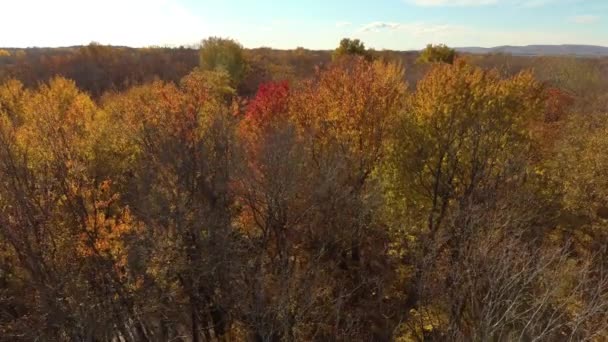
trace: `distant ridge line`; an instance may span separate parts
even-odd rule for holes
[[[476,47],[456,47],[456,51],[463,53],[480,54],[501,53],[522,56],[569,56],[603,57],[608,56],[608,47],[603,46],[591,45],[563,44],[565,45],[538,45],[516,46],[499,46],[490,48]]]

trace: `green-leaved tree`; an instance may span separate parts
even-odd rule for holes
[[[229,74],[231,79],[234,84],[239,84],[244,77],[247,67],[246,59],[245,59],[242,45],[236,41],[228,38],[211,37],[202,41],[200,52],[200,66],[202,70],[214,71],[223,70]]]
[[[340,41],[339,46],[335,49],[333,53],[332,58],[334,60],[338,59],[344,56],[362,56],[366,59],[370,60],[371,56],[370,51],[367,50],[363,42],[358,39],[353,39],[345,38]]]
[[[443,44],[434,45],[429,43],[427,46],[421,53],[417,60],[417,63],[425,64],[428,63],[442,63],[453,64],[456,54],[455,50]]]

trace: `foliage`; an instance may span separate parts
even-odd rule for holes
[[[251,119],[257,121],[262,125],[264,121],[268,121],[272,120],[266,116],[270,115],[288,112],[289,84],[285,81],[281,82],[261,84],[256,95],[250,102],[247,107],[246,116]]]
[[[19,50],[2,60],[0,90],[0,341],[310,341],[409,341],[604,340],[608,338],[608,278],[605,273],[608,211],[606,65],[602,60],[468,56],[454,61],[449,48],[431,45],[423,65],[415,65],[416,53],[379,52],[373,60],[359,40],[344,40],[332,62],[330,51],[243,49],[234,41],[211,37],[200,50],[201,68],[195,68],[197,51],[190,49],[125,49],[100,45],[54,50]]]
[[[220,38],[216,37],[211,37],[203,41],[201,45],[200,56],[200,65],[201,69],[215,71],[223,70],[229,74],[233,82],[238,85],[245,75],[247,68],[247,64],[244,55],[242,46],[237,42],[231,39]]]
[[[421,52],[416,62],[421,64],[432,63],[442,63],[453,64],[456,54],[455,50],[443,44],[434,45],[429,43],[426,48]]]
[[[371,60],[371,53],[365,47],[364,43],[357,39],[353,39],[345,38],[340,41],[339,46],[335,49],[332,55],[332,59],[336,60],[344,56],[361,56],[368,60]]]

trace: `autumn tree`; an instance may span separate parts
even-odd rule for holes
[[[564,117],[574,104],[574,97],[569,93],[558,88],[548,88],[546,96],[546,105],[545,116],[544,120],[547,122],[556,122],[565,119]]]
[[[331,62],[331,51],[254,49],[245,51],[234,41],[211,37],[200,50],[151,48],[135,49],[97,45],[56,50],[28,49],[2,58],[0,90],[0,341],[6,341],[262,341],[337,340],[368,341],[605,340],[608,336],[608,278],[605,273],[608,211],[607,104],[604,61],[503,56],[475,56],[457,60],[445,46],[430,46],[423,64],[414,65],[417,54],[385,51],[373,60],[361,41],[344,39]],[[406,75],[403,66],[414,66]],[[534,65],[535,72],[521,70]]]
[[[3,112],[0,139],[2,158],[0,170],[2,201],[2,218],[0,235],[16,262],[13,266],[17,269],[32,296],[14,316],[12,324],[26,324],[32,328],[27,334],[50,339],[86,339],[88,335],[108,339],[135,334],[136,327],[128,322],[134,319],[131,299],[134,281],[127,260],[130,252],[125,239],[137,232],[138,224],[132,217],[128,208],[122,205],[110,179],[95,179],[94,174],[96,133],[103,128],[104,116],[88,96],[78,91],[73,82],[60,78],[55,78],[21,100],[22,106],[9,106],[10,110],[19,110],[20,120],[12,120],[10,113]]]
[[[561,135],[554,144],[551,157],[544,160],[542,166],[547,178],[551,179],[550,185],[555,198],[560,204],[560,213],[558,221],[558,235],[563,239],[573,238],[575,242],[574,246],[578,253],[585,254],[603,251],[604,242],[608,236],[607,226],[605,221],[608,217],[608,193],[604,190],[607,179],[602,171],[607,163],[606,155],[602,152],[608,143],[606,136],[608,122],[605,114],[599,114],[583,119],[575,113],[566,123],[561,131]]]
[[[390,273],[380,271],[386,264],[385,255],[370,251],[384,245],[386,237],[376,218],[378,188],[374,184],[374,175],[385,155],[391,129],[403,104],[406,87],[403,81],[403,71],[399,65],[380,61],[369,62],[359,57],[340,61],[318,75],[317,79],[308,83],[294,95],[290,109],[310,169],[312,197],[316,202],[315,206],[319,223],[310,222],[310,253],[321,247],[325,258],[325,268],[335,284],[342,284],[333,295],[325,298],[325,302],[337,300],[335,296],[350,298],[349,303],[332,308],[338,312],[354,310],[349,317],[328,313],[329,317],[341,331],[343,337],[363,336],[369,338],[381,336],[386,332],[385,322],[373,322],[364,309],[368,305],[381,305],[377,301],[380,295],[389,286],[386,280]],[[347,327],[352,324],[364,324],[369,328],[357,335]],[[326,336],[333,336],[338,331],[325,331]],[[365,277],[366,274],[383,274],[378,277]],[[389,306],[382,305],[382,310],[390,310]]]
[[[306,337],[302,330],[311,320],[308,310],[312,309],[317,302],[320,273],[313,274],[313,265],[306,261],[307,256],[300,251],[306,222],[314,215],[311,209],[312,199],[308,185],[310,179],[301,143],[295,133],[294,125],[289,116],[289,105],[292,94],[287,81],[261,84],[256,95],[248,104],[239,128],[239,140],[243,148],[244,160],[235,185],[237,197],[243,208],[238,220],[241,231],[249,237],[248,256],[250,262],[239,282],[247,289],[240,298],[243,309],[241,318],[251,329],[251,339],[260,340],[297,339]]]
[[[20,81],[14,79],[10,79],[0,85],[0,113],[11,121],[15,125],[22,125],[24,118],[24,106],[28,95],[29,95],[24,86]]]
[[[501,190],[510,187],[521,188],[526,172],[526,157],[530,147],[526,129],[527,124],[539,110],[541,89],[530,73],[523,73],[508,79],[502,79],[497,71],[476,68],[461,61],[453,65],[446,64],[435,66],[419,85],[410,98],[397,127],[389,175],[393,173],[388,192],[392,214],[398,217],[397,225],[399,234],[403,234],[405,253],[416,253],[409,257],[416,261],[407,286],[407,306],[420,312],[424,306],[423,289],[426,283],[424,274],[438,266],[445,256],[447,263],[458,260],[462,242],[468,239],[469,230],[461,230],[459,222],[466,222],[469,210],[481,204],[488,205],[497,199]]]
[[[160,82],[132,89],[128,92],[107,100],[105,106],[110,115],[124,118],[125,127],[138,152],[131,168],[125,196],[125,200],[146,225],[150,244],[143,247],[142,253],[150,253],[151,257],[143,266],[154,285],[147,294],[159,299],[160,306],[143,308],[150,316],[157,316],[169,311],[175,319],[161,319],[158,323],[152,322],[157,329],[149,331],[159,340],[171,339],[179,334],[185,322],[192,341],[201,341],[204,335],[208,341],[212,336],[219,338],[227,334],[230,322],[226,312],[232,303],[233,294],[229,294],[231,267],[238,264],[238,256],[231,247],[233,235],[231,222],[232,200],[230,189],[235,119],[230,105],[233,93],[228,73],[221,71],[196,71],[182,79],[179,85]],[[177,290],[178,297],[167,298],[162,294]]]
[[[243,170],[236,187],[238,201],[244,204],[239,222],[254,244],[249,252],[254,267],[244,283],[251,289],[244,319],[254,330],[254,337],[261,339],[304,339],[314,336],[353,338],[358,337],[369,338],[386,336],[390,323],[374,321],[364,308],[379,305],[377,301],[388,286],[388,274],[381,256],[370,251],[386,242],[386,236],[374,220],[376,188],[371,179],[383,156],[391,125],[401,107],[406,88],[403,82],[403,72],[398,65],[380,62],[370,63],[359,57],[340,61],[318,74],[316,79],[293,90],[284,83],[263,84],[249,104],[240,131],[248,167]],[[370,323],[364,331],[357,331],[354,325]],[[378,276],[365,276],[378,271]],[[343,312],[353,312],[347,318]]]
[[[423,49],[416,62],[421,64],[432,63],[442,63],[453,64],[456,54],[455,50],[443,44],[434,45],[429,43],[424,50]]]

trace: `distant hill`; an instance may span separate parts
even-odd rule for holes
[[[464,53],[481,54],[498,53],[502,53],[520,56],[538,56],[542,55],[553,56],[564,56],[568,55],[572,56],[599,57],[608,56],[608,47],[588,45],[530,45],[526,46],[500,46],[491,48],[473,47],[466,47],[456,48],[457,51]]]

